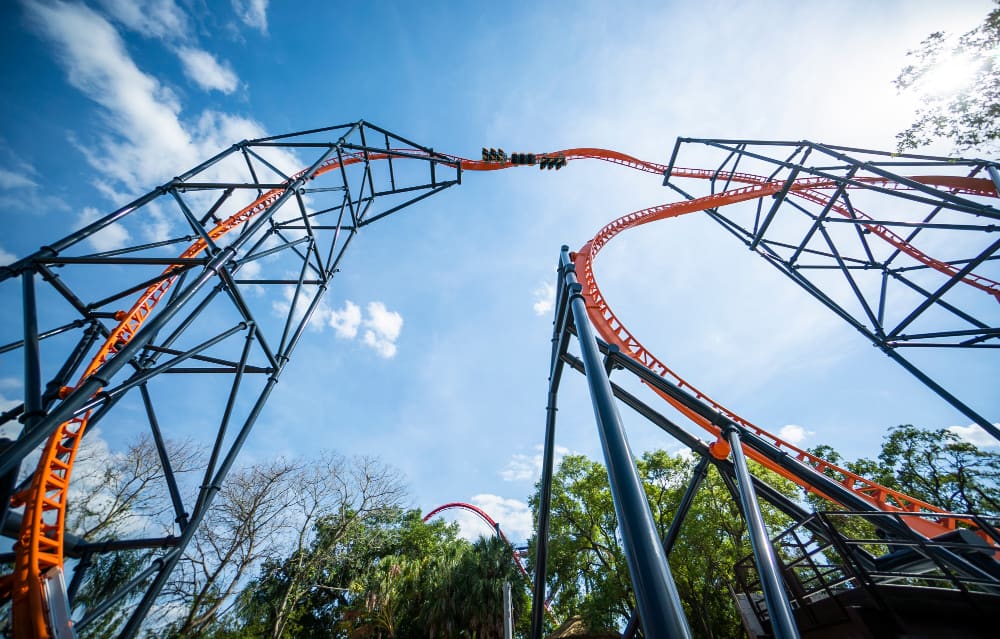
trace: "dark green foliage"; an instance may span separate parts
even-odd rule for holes
[[[358,497],[349,491],[333,500],[315,498],[309,505],[310,518],[293,529],[298,542],[280,546],[246,576],[232,596],[218,589],[205,592],[214,607],[205,614],[205,622],[183,630],[169,619],[157,627],[156,636],[175,634],[213,639],[362,638],[461,637],[488,639],[500,636],[502,625],[502,583],[512,583],[517,634],[524,637],[528,624],[528,598],[525,580],[512,560],[510,546],[495,538],[470,543],[457,537],[457,527],[437,521],[424,525],[419,511],[400,509],[397,499],[383,496],[401,494],[392,474],[361,473],[370,480]],[[591,630],[620,629],[636,606],[620,540],[604,465],[581,456],[566,456],[554,476],[547,589],[559,621],[578,614]],[[1000,453],[978,449],[947,429],[925,430],[905,424],[888,431],[878,458],[845,462],[835,449],[821,445],[811,452],[890,487],[955,512],[1000,513]],[[745,636],[729,590],[738,588],[733,566],[750,555],[747,533],[737,502],[717,472],[711,468],[699,491],[668,559],[694,636],[720,638]],[[660,535],[665,535],[692,476],[694,461],[660,451],[645,453],[637,463]],[[135,553],[118,553],[99,558],[75,603],[87,607],[133,577],[145,561]],[[87,637],[109,637],[129,609],[127,601],[87,630]],[[875,532],[868,520],[835,518],[849,537],[876,540]],[[790,497],[801,495],[798,487],[751,463],[752,473]],[[790,522],[774,508],[761,501],[762,510],[772,535],[784,530]],[[313,478],[287,493],[292,497],[316,484]],[[884,545],[875,542],[864,548],[877,555],[887,551]],[[832,505],[810,496],[816,509],[833,509]],[[531,503],[537,509],[538,487]]]
[[[922,42],[920,48],[907,53],[912,62],[902,69],[894,84],[901,91],[913,91],[920,95],[921,105],[917,113],[917,119],[908,129],[896,135],[899,151],[919,148],[937,139],[948,139],[961,151],[979,148],[996,151],[996,141],[1000,138],[1000,44],[1000,7],[988,14],[983,24],[951,43],[943,32],[933,33]],[[970,67],[970,82],[954,91],[942,92],[927,81],[935,72],[955,60],[960,61],[951,63],[959,68]]]
[[[523,617],[527,602],[523,578],[512,559],[512,550],[505,541],[490,538],[471,543],[457,538],[457,528],[438,521],[423,524],[419,511],[393,509],[360,518],[349,512],[321,517],[316,524],[314,541],[302,554],[264,565],[260,577],[251,583],[240,596],[237,608],[236,635],[243,637],[396,637],[474,637],[488,639],[502,636],[502,583],[511,581],[515,617]],[[311,572],[301,596],[291,604],[294,612],[280,628],[274,623],[296,572],[305,567]]]
[[[881,451],[876,460],[864,458],[845,464],[847,469],[884,485],[952,512],[1000,515],[1000,453],[983,449],[963,440],[954,432],[947,429],[928,430],[909,425],[900,425],[891,429],[884,438]],[[840,462],[841,456],[828,446],[821,446],[811,451],[834,463]]]
[[[605,468],[599,463],[580,456],[566,456],[554,476],[547,587],[553,598],[553,607],[560,620],[579,614],[589,629],[615,629],[624,623],[636,604],[622,550],[618,542],[616,520]],[[750,552],[745,527],[734,498],[713,469],[702,484],[670,556],[671,569],[694,634],[699,637],[740,637],[745,636],[729,591],[733,581],[733,565]],[[660,534],[665,535],[691,477],[694,464],[689,460],[660,451],[645,453],[637,463]],[[762,506],[772,530],[780,530],[787,522],[766,504]],[[792,495],[795,488],[757,467],[754,472]],[[537,510],[539,494],[536,490],[532,503]]]
[[[74,608],[86,610],[108,598],[135,577],[148,561],[147,554],[137,551],[126,551],[122,552],[95,555],[74,601]],[[88,625],[77,632],[80,639],[102,639],[115,637],[131,612],[127,597],[117,604],[97,622]]]

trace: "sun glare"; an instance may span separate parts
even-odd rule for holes
[[[940,60],[927,71],[920,82],[926,92],[931,95],[944,98],[952,96],[966,88],[972,81],[978,67],[982,61],[982,57],[973,53],[967,52],[965,53],[949,55]]]

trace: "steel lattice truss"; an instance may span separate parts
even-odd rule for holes
[[[23,304],[0,349],[5,358],[24,356],[25,401],[2,415],[0,423],[23,422],[22,434],[0,454],[0,474],[7,477],[2,501],[26,504],[24,514],[6,512],[5,535],[22,538],[14,575],[4,578],[5,594],[13,597],[15,631],[43,633],[42,597],[51,602],[58,592],[40,593],[29,577],[62,564],[62,556],[81,558],[67,592],[71,601],[94,553],[141,548],[163,548],[132,582],[87,613],[76,629],[96,623],[115,601],[143,593],[122,634],[134,636],[209,508],[292,353],[340,267],[353,238],[364,227],[460,181],[459,162],[368,123],[357,123],[241,142],[111,214],[1,270],[3,286],[20,286]],[[155,441],[175,516],[175,530],[166,536],[87,543],[61,531],[72,459],[85,431],[103,423],[148,430]],[[197,495],[185,495],[179,487],[166,441],[185,427],[173,417],[178,400],[197,406],[211,452]],[[21,462],[47,441],[38,470],[13,487]],[[109,250],[94,250],[113,234],[157,238]],[[33,529],[40,547],[24,548]]]
[[[716,166],[713,180],[699,180],[696,188],[714,195],[741,187],[740,173],[762,174],[777,192],[747,205],[707,209],[708,215],[935,391],[998,439],[1000,433],[986,418],[938,384],[903,355],[903,351],[917,349],[992,349],[1000,346],[1000,212],[986,199],[962,191],[948,182],[947,176],[985,178],[1000,184],[995,162],[895,154],[816,143],[678,138],[663,182],[689,199],[705,196],[673,173],[674,167],[696,155],[700,165]],[[837,184],[832,193],[796,188],[808,181]],[[931,182],[903,176],[936,176]]]
[[[758,495],[775,505],[814,537],[795,548],[833,548],[847,558],[854,553],[827,519],[809,514],[752,475],[747,458],[860,516],[915,557],[939,569],[954,590],[962,593],[972,615],[962,619],[979,629],[990,627],[1000,573],[993,557],[1000,538],[995,522],[974,515],[954,514],[890,491],[793,446],[715,402],[646,349],[615,313],[597,284],[592,263],[603,247],[624,231],[694,213],[705,213],[779,269],[955,407],[1000,440],[999,430],[898,353],[908,347],[980,350],[998,346],[997,305],[1000,300],[996,199],[1000,178],[996,163],[893,154],[802,143],[680,139],[667,167],[639,161],[618,162],[639,170],[661,169],[665,182],[688,199],[623,214],[603,227],[575,253],[564,247],[559,260],[538,519],[531,637],[542,636],[541,602],[545,601],[548,533],[554,465],[556,404],[563,369],[567,365],[586,376],[606,464],[624,553],[638,604],[625,636],[633,637],[640,617],[647,636],[686,637],[691,633],[666,559],[709,464],[715,466],[741,508],[754,554],[739,567],[753,566],[759,575],[747,596],[767,602],[753,614],[768,619],[773,636],[792,639],[800,636],[797,626],[809,613],[796,616],[789,591],[801,594],[791,561],[783,566],[761,516]],[[690,448],[700,459],[667,533],[660,542],[619,414],[619,403],[627,406]],[[690,421],[718,438],[710,447],[608,378],[614,369],[626,369]],[[882,583],[896,583],[903,574],[886,567],[886,558],[853,555],[858,583],[874,592]],[[981,547],[988,560],[978,563],[968,552],[968,542]],[[934,594],[921,603],[930,616],[940,609]],[[570,356],[567,346],[574,336],[582,356]],[[812,603],[808,595],[795,600],[800,613]],[[602,157],[595,154],[565,152],[568,157]],[[693,195],[684,179],[703,186]],[[971,536],[953,544],[962,532]]]
[[[688,199],[627,214],[607,225],[575,255],[564,249],[560,262],[546,431],[532,635],[540,633],[557,390],[563,365],[587,371],[624,542],[646,630],[681,636],[683,615],[665,562],[670,543],[658,546],[614,401],[616,397],[687,445],[703,459],[687,493],[693,497],[707,463],[722,471],[755,531],[752,539],[770,611],[781,613],[782,636],[797,636],[759,513],[754,514],[755,489],[796,520],[808,515],[751,477],[742,453],[848,507],[873,514],[878,526],[899,538],[911,533],[897,510],[951,530],[958,514],[913,512],[904,494],[892,506],[844,473],[842,480],[826,476],[833,466],[776,438],[707,398],[649,353],[612,312],[595,281],[591,262],[603,246],[623,230],[702,210],[850,324],[915,376],[997,438],[1000,431],[901,355],[905,348],[985,349],[997,347],[998,258],[996,191],[1000,176],[994,163],[889,154],[808,143],[680,139],[666,167],[605,149],[580,148],[539,155],[484,151],[482,163],[443,155],[363,122],[240,143],[108,216],[1,270],[0,281],[20,288],[21,308],[8,309],[0,353],[19,353],[25,401],[0,416],[0,426],[17,420],[24,425],[16,441],[0,442],[0,499],[25,509],[3,515],[4,534],[17,538],[14,573],[0,579],[0,594],[12,599],[17,636],[70,636],[53,610],[73,599],[94,554],[147,548],[154,559],[129,583],[87,611],[77,628],[95,623],[123,597],[139,600],[121,635],[134,637],[205,515],[329,286],[354,236],[364,227],[460,181],[461,170],[491,171],[533,164],[558,169],[570,160],[596,159],[659,175]],[[102,424],[135,430],[148,428],[156,447],[175,521],[170,534],[90,543],[64,533],[66,500],[73,460],[86,430]],[[733,464],[607,379],[616,366],[634,373],[689,419],[716,435],[732,450]],[[196,420],[211,451],[195,494],[184,494],[166,439],[192,428],[182,420]],[[997,580],[943,546],[921,550],[942,566],[993,586]],[[37,470],[15,487],[19,466],[41,447]],[[68,590],[60,585],[64,557],[79,558]],[[694,166],[715,165],[716,169],[680,168],[676,160],[690,150],[697,156]],[[681,186],[689,178],[709,188],[698,197]],[[567,343],[576,333],[583,359],[568,355]],[[197,409],[196,418],[177,409],[179,401]],[[122,243],[122,239],[147,237],[146,243]],[[670,534],[684,518],[683,505]]]

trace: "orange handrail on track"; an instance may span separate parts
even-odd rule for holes
[[[50,633],[45,619],[46,609],[41,577],[52,567],[62,567],[64,558],[63,549],[67,496],[74,461],[92,412],[88,411],[61,424],[46,443],[31,483],[28,488],[12,497],[12,506],[25,505],[18,540],[14,545],[15,559],[14,572],[0,583],[0,593],[11,598],[14,637],[33,637],[48,639]],[[130,341],[177,279],[175,274],[149,286],[115,327],[79,379],[77,386],[92,376]],[[217,240],[268,208],[285,192],[285,188],[276,188],[264,193],[250,204],[217,224],[207,235],[213,240]],[[345,154],[343,164],[332,158],[320,166],[313,174],[317,177],[327,172],[364,161],[364,153]],[[196,257],[206,249],[208,243],[199,238],[178,257],[187,259]],[[368,159],[385,159],[388,155],[369,153]],[[164,275],[172,274],[179,266],[173,264],[165,269]],[[301,170],[289,179],[289,184],[306,172]]]
[[[881,485],[824,460],[762,429],[712,399],[677,374],[646,349],[613,313],[599,289],[593,271],[593,260],[609,241],[623,231],[656,221],[776,194],[784,188],[784,182],[768,182],[766,178],[744,174],[722,173],[685,169],[674,169],[672,175],[678,177],[730,180],[751,185],[690,200],[651,207],[618,218],[604,227],[572,257],[578,269],[589,317],[602,338],[642,365],[674,383],[728,418],[748,429],[817,471],[826,473],[867,502],[884,511],[949,514],[941,508]],[[876,223],[863,226],[878,237],[924,264],[949,276],[959,272],[954,266],[928,256],[885,227]],[[997,197],[997,191],[990,180],[949,176],[919,176],[910,178],[916,182],[950,188],[966,194]],[[826,206],[831,202],[817,190],[840,187],[836,182],[822,178],[808,178],[794,182],[787,192]],[[938,519],[907,518],[907,525],[929,538],[954,530],[957,520],[951,516]],[[785,470],[754,450],[744,446],[747,455],[770,470],[831,501],[835,501],[792,473]],[[652,389],[680,412],[723,442],[719,428],[672,397]],[[970,273],[962,281],[1000,300],[1000,283]],[[881,178],[861,178],[854,181],[868,185],[876,184],[902,190],[909,187]],[[834,203],[830,210],[846,217],[852,217],[852,212]],[[873,219],[854,208],[853,218]]]
[[[674,168],[671,176],[700,179],[724,179],[748,185],[690,201],[662,205],[631,213],[608,224],[576,254],[590,317],[601,336],[644,366],[671,380],[737,422],[820,471],[830,471],[842,477],[841,483],[879,509],[894,511],[944,513],[939,508],[877,484],[816,457],[762,430],[707,397],[655,358],[625,328],[609,308],[594,280],[592,262],[605,243],[622,231],[654,221],[775,194],[784,182],[768,182],[765,177],[742,173],[722,173],[699,169]],[[46,621],[42,575],[52,567],[62,567],[66,501],[73,465],[91,414],[90,410],[61,424],[46,443],[30,486],[12,498],[12,505],[25,507],[15,553],[15,571],[0,580],[0,593],[13,599],[12,613],[14,637],[51,637]],[[178,277],[173,274],[146,289],[112,331],[79,380],[78,385],[95,374],[131,340]],[[668,167],[614,151],[595,148],[576,148],[537,156],[562,156],[568,160],[595,159],[662,176]],[[215,226],[207,235],[215,241],[270,207],[287,189],[276,187]],[[928,185],[939,186],[974,195],[997,197],[990,180],[944,176],[923,176],[909,179]],[[926,265],[950,276],[956,273],[955,267],[927,256],[880,224],[866,226],[873,234]],[[789,194],[825,204],[829,201],[818,191],[842,186],[826,178],[797,179]],[[343,163],[331,158],[317,169],[314,176],[367,160],[388,159],[388,153],[345,154]],[[489,171],[513,168],[511,162],[485,162],[435,154],[459,162],[462,170]],[[1000,283],[970,273],[962,281],[1000,299]],[[917,521],[910,526],[931,537],[954,527],[954,523]],[[905,190],[911,187],[885,178],[853,178],[855,184],[874,184],[885,188]],[[703,418],[665,398],[695,422],[717,436],[719,431]],[[182,260],[197,257],[208,244],[199,238],[178,257]],[[815,490],[748,450],[750,457],[810,490]],[[405,149],[412,158],[429,157],[423,150]],[[851,213],[836,205],[831,209],[844,216]],[[180,266],[171,264],[163,274],[173,273]],[[288,184],[304,174],[304,170],[289,178]]]

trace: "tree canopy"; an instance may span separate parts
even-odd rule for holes
[[[923,429],[910,425],[901,425],[891,428],[884,438],[877,459],[863,458],[844,463],[847,469],[887,486],[952,512],[1000,516],[1000,453],[987,449],[982,449],[962,439],[953,431],[946,429]],[[842,463],[842,457],[832,447],[823,445],[810,451],[834,463]]]
[[[553,478],[547,586],[556,615],[561,619],[579,614],[588,628],[596,631],[623,627],[636,605],[622,549],[618,543],[617,526],[606,470],[601,463],[576,455],[564,457]],[[669,557],[671,569],[693,632],[699,637],[723,638],[745,636],[730,592],[734,564],[750,552],[746,526],[734,497],[714,469],[703,481]],[[664,537],[693,473],[694,461],[661,450],[645,453],[637,463],[659,533]],[[753,471],[793,496],[797,492],[793,486],[759,467]],[[763,513],[774,529],[785,526],[789,521],[767,504],[762,504]],[[537,489],[531,503],[536,510],[540,495]]]
[[[896,135],[899,151],[915,149],[938,139],[950,140],[960,152],[973,149],[996,151],[1000,133],[1000,5],[988,14],[980,26],[956,38],[942,32],[931,33],[918,48],[907,53],[910,62],[900,72],[894,83],[898,90],[918,95],[921,103],[912,126]]]
[[[148,636],[269,639],[328,637],[347,639],[427,637],[493,639],[502,636],[502,583],[512,583],[516,636],[525,636],[528,628],[528,590],[505,541],[493,538],[469,542],[459,536],[457,526],[437,520],[424,524],[419,511],[405,507],[405,486],[398,472],[371,458],[345,458],[328,452],[310,460],[264,462],[234,471],[165,591],[164,613],[148,620]],[[554,472],[547,581],[552,610],[560,621],[574,619],[593,632],[620,631],[636,606],[604,465],[580,455],[568,455]],[[900,425],[887,431],[878,456],[845,462],[834,448],[819,445],[812,452],[873,480],[952,511],[1000,515],[1000,453],[975,447],[950,430]],[[751,554],[747,531],[736,499],[724,479],[710,465],[668,558],[694,636],[716,639],[744,636],[732,591],[739,591],[733,566]],[[161,496],[135,500],[131,489],[158,473],[149,442],[139,442],[124,454],[96,467],[83,482],[85,501],[70,515],[75,529],[96,536],[156,522],[158,513],[172,514]],[[696,466],[693,459],[659,450],[645,453],[637,462],[658,531],[665,537]],[[135,576],[156,550],[94,555],[74,602],[78,618]],[[100,620],[85,627],[81,637],[110,638],[129,613],[128,596]],[[802,501],[801,489],[754,464],[751,472],[790,498]],[[776,534],[792,522],[763,500],[761,506],[769,530]],[[814,496],[806,496],[818,510],[834,508]],[[537,513],[540,486],[530,500]],[[872,538],[872,531],[864,527],[859,538]],[[536,542],[530,540],[529,570]]]

